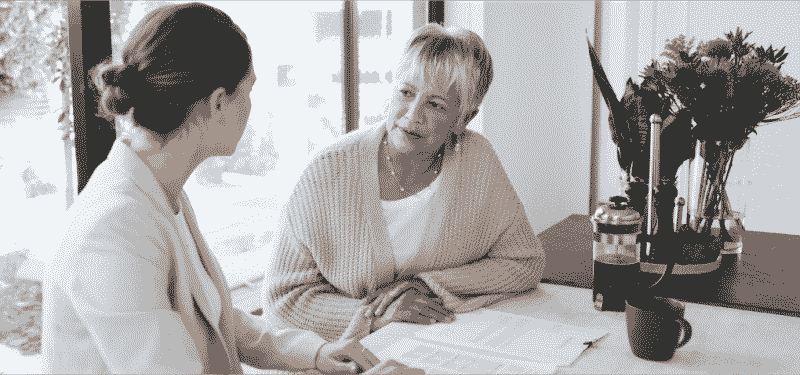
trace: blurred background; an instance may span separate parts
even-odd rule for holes
[[[490,138],[522,200],[535,231],[539,232],[570,215],[591,213],[596,204],[622,192],[607,122],[607,108],[602,103],[592,124],[592,77],[584,37],[593,35],[596,22],[602,27],[596,45],[611,82],[620,97],[627,77],[638,78],[638,73],[652,59],[660,59],[666,40],[682,35],[708,41],[738,27],[753,32],[748,41],[761,45],[787,46],[789,57],[782,71],[797,78],[800,68],[792,56],[800,50],[800,40],[784,30],[800,15],[800,4],[789,2],[604,2],[564,1],[540,2],[492,2],[448,1],[443,3],[443,25],[467,27],[483,37],[495,60],[495,79],[478,116],[469,126]],[[248,35],[259,80],[252,93],[253,107],[248,126],[234,156],[208,159],[186,183],[204,233],[227,269],[241,270],[245,280],[261,267],[262,252],[269,248],[276,216],[311,154],[345,134],[342,37],[344,1],[295,2],[209,1],[230,15]],[[0,1],[0,194],[4,198],[0,255],[22,251],[44,264],[52,257],[62,234],[63,222],[76,196],[77,188],[66,1]],[[735,210],[745,213],[746,229],[800,235],[793,216],[800,208],[795,189],[794,161],[800,156],[790,141],[800,136],[799,119],[761,127],[736,158],[728,189]],[[429,21],[430,1],[355,1],[353,29],[357,35],[357,66],[358,84],[355,111],[358,128],[380,123],[397,61],[413,29]],[[117,59],[131,31],[146,13],[171,1],[109,1],[113,57]],[[594,151],[597,163],[590,166]]]

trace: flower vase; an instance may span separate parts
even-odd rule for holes
[[[700,244],[698,251],[706,252],[708,256],[723,253],[740,253],[742,249],[742,236],[744,228],[742,224],[742,214],[732,210],[726,187],[734,155],[736,150],[728,146],[726,142],[698,140],[696,144],[695,155],[691,165],[690,187],[687,208],[690,217],[689,224],[694,237],[693,242]]]

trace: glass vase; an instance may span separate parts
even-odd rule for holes
[[[724,142],[698,140],[696,144],[695,156],[691,164],[691,172],[687,206],[690,228],[702,242],[719,249],[722,254],[740,254],[743,248],[742,239],[744,230],[743,221],[743,214],[732,210],[726,187],[735,151]]]

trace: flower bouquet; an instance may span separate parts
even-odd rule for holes
[[[719,221],[719,235],[714,238],[720,242],[732,243],[733,239],[726,229],[725,219],[733,216],[726,190],[735,153],[744,146],[757,127],[770,123],[800,117],[800,84],[793,78],[780,72],[787,55],[784,47],[779,50],[746,42],[751,32],[744,34],[738,27],[735,32],[726,33],[725,37],[699,43],[694,48],[694,39],[687,41],[682,35],[668,42],[662,55],[668,59],[663,65],[655,61],[643,71],[643,77],[656,81],[659,87],[664,87],[675,107],[690,113],[695,124],[691,133],[696,148],[692,163],[693,185],[689,198],[690,225],[684,229],[710,235],[714,221]]]
[[[732,240],[723,220],[731,216],[730,203],[725,190],[735,153],[744,146],[757,127],[770,123],[800,117],[800,83],[780,70],[787,56],[785,49],[757,47],[745,41],[750,34],[738,28],[721,38],[696,44],[682,35],[666,42],[664,53],[665,62],[652,61],[641,73],[642,85],[636,85],[630,78],[622,101],[617,101],[590,43],[589,47],[594,73],[610,111],[609,119],[614,141],[618,148],[618,160],[629,182],[628,193],[631,199],[644,200],[647,194],[646,183],[643,193],[637,192],[639,181],[645,181],[649,162],[646,146],[649,138],[649,125],[645,120],[653,113],[665,118],[661,131],[660,170],[665,178],[658,187],[656,212],[658,217],[671,217],[670,201],[678,168],[687,160],[692,160],[694,180],[689,199],[690,221],[679,232],[703,235],[688,242],[700,243],[712,237],[713,247]],[[713,221],[719,221],[719,235],[711,236]],[[664,231],[668,223],[671,228],[671,220],[662,220],[657,231]],[[635,137],[637,129],[641,137]]]

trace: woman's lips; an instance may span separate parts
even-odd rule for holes
[[[420,135],[418,135],[412,132],[410,132],[401,128],[400,130],[408,136],[412,138],[413,139],[418,139],[423,137]]]

